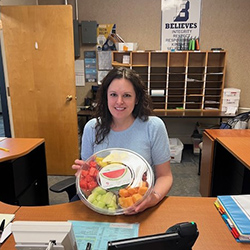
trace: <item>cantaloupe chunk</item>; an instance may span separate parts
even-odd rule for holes
[[[120,196],[118,201],[120,206],[123,208],[127,208],[134,205],[134,203],[135,203],[142,199],[146,192],[147,192],[148,188],[147,182],[143,181],[142,180],[139,187],[133,187],[124,188],[119,190],[119,196]]]
[[[138,193],[141,195],[143,195],[147,192],[148,188],[149,187],[144,186],[140,186],[142,187],[139,187]]]
[[[134,194],[132,196],[133,203],[135,203],[140,200],[142,199],[142,195],[141,195],[138,193]]]
[[[128,197],[129,195],[129,193],[127,189],[120,189],[119,192],[120,197]]]
[[[136,193],[137,193],[137,189],[135,188],[129,188],[127,189],[130,196],[131,196]]]
[[[147,187],[148,186],[146,181],[142,181],[140,186],[143,187]]]
[[[119,205],[123,208],[127,208],[133,205],[134,204],[132,198],[133,197],[119,197],[118,202],[119,200]]]
[[[131,197],[126,197],[125,200],[126,203],[125,206],[128,207],[132,206],[134,203],[132,197],[130,196]]]
[[[118,200],[119,205],[122,207],[124,207],[125,201],[125,197],[119,197]]]

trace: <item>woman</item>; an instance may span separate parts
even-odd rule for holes
[[[146,88],[138,74],[134,71],[127,68],[113,68],[104,79],[98,91],[97,105],[95,118],[88,121],[84,128],[82,139],[81,160],[76,160],[72,168],[78,170],[91,155],[101,150],[109,148],[125,148],[134,151],[144,157],[152,167],[155,173],[156,179],[153,192],[140,204],[135,207],[129,214],[135,214],[155,205],[160,202],[169,191],[172,185],[173,179],[170,166],[170,156],[169,141],[165,125],[161,119],[151,115],[151,105],[150,98],[147,93]]]

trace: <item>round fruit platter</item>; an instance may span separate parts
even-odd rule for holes
[[[98,152],[93,155],[87,160],[76,178],[76,182],[77,192],[80,198],[88,207],[97,212],[102,214],[115,215],[126,213],[134,206],[139,204],[151,193],[154,183],[154,174],[151,167],[143,157],[133,151],[125,149],[110,148]]]

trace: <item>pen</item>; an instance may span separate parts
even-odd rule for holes
[[[88,242],[86,248],[86,250],[91,250],[91,244],[92,243]]]
[[[0,146],[0,150],[2,150],[6,152],[9,152],[9,149],[1,147]]]
[[[3,219],[0,226],[0,239],[2,235],[2,234],[4,230],[5,224],[5,219]]]

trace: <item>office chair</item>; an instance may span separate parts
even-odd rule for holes
[[[69,200],[70,201],[76,194],[76,188],[75,184],[76,180],[76,177],[71,177],[69,178],[68,178],[59,182],[58,182],[50,187],[49,189],[53,192],[58,193],[66,192],[68,196]]]

